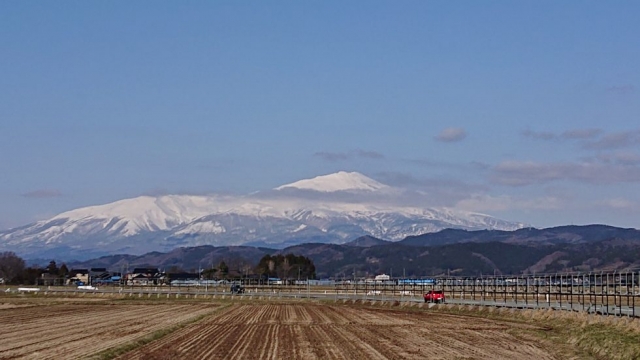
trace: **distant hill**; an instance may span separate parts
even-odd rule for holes
[[[195,247],[177,248],[167,253],[157,252],[151,252],[140,256],[128,255],[111,255],[80,262],[70,262],[69,267],[81,268],[102,267],[112,270],[120,270],[125,266],[130,268],[139,267],[152,267],[165,268],[176,267],[187,271],[202,268],[207,268],[216,266],[222,261],[240,264],[248,263],[253,264],[257,264],[262,257],[267,254],[272,254],[277,251],[273,249],[252,247],[244,246],[228,246],[224,247],[204,246]]]
[[[406,245],[405,241],[397,242],[388,242],[378,239],[361,239],[344,245],[317,243],[296,245],[282,250],[241,246],[221,247],[204,246],[188,248],[179,248],[167,253],[153,252],[141,256],[121,255],[108,256],[70,265],[74,267],[104,267],[117,270],[127,267],[156,266],[162,268],[178,267],[187,270],[217,266],[220,261],[224,261],[233,269],[257,264],[260,258],[267,254],[291,253],[308,257],[313,260],[319,277],[351,278],[355,272],[359,276],[371,276],[382,273],[421,277],[447,274],[466,276],[478,276],[484,274],[511,274],[571,271],[587,272],[591,271],[636,269],[640,268],[640,238],[632,238],[632,233],[623,228],[620,234],[628,234],[628,239],[616,237],[598,240],[596,235],[584,233],[584,227],[575,229],[566,227],[562,229],[531,231],[532,236],[528,238],[520,234],[517,242],[475,241],[433,246]],[[477,232],[444,231],[444,238],[450,241],[463,233],[472,234],[474,239],[481,238]],[[598,226],[592,228],[602,236],[608,236],[613,230]]]
[[[415,246],[432,246],[471,242],[500,242],[518,244],[541,245],[547,245],[571,243],[590,243],[615,238],[629,240],[640,240],[640,230],[620,228],[604,225],[597,225],[575,226],[571,225],[541,229],[531,228],[525,228],[513,231],[487,230],[468,231],[457,229],[448,229],[416,236],[409,236],[399,242],[404,245]]]
[[[515,244],[500,242],[472,242],[433,246],[409,246],[398,243],[368,247],[361,247],[327,244],[305,244],[282,250],[309,257],[314,261],[319,276],[352,277],[354,269],[359,276],[373,275],[382,273],[411,276],[427,276],[448,274],[466,276],[478,276],[484,274],[513,274],[570,271],[623,270],[633,268],[640,269],[640,240],[625,240],[615,238],[592,243],[545,245]]]
[[[385,240],[379,239],[372,236],[367,235],[356,238],[355,240],[345,243],[344,245],[348,246],[363,247],[369,247],[379,245],[383,245],[388,244],[391,242]]]

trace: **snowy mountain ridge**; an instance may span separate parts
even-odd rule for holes
[[[389,188],[389,186],[380,183],[357,172],[347,172],[341,171],[336,173],[302,180],[289,184],[276,187],[275,190],[281,190],[289,188],[302,189],[324,192],[345,191],[374,191]]]
[[[445,228],[514,230],[527,225],[497,219],[487,215],[441,208],[425,208],[395,203],[389,200],[402,191],[376,181],[358,173],[339,172],[281,186],[269,191],[242,196],[208,195],[204,196],[182,195],[144,196],[116,201],[112,203],[75,209],[29,225],[0,232],[0,249],[6,249],[35,256],[57,251],[76,253],[90,252],[103,254],[124,253],[135,254],[153,250],[164,251],[180,246],[215,245],[265,245],[275,247],[306,242],[344,243],[362,235],[369,235],[390,240],[400,240],[407,236],[437,231]]]

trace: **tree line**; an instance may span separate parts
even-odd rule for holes
[[[245,277],[278,278],[285,280],[304,279],[316,279],[316,269],[312,260],[306,257],[292,254],[266,255],[256,265],[240,258],[228,259],[208,268],[200,269],[202,279],[237,279]],[[26,262],[13,252],[1,252],[0,257],[0,281],[9,284],[34,284],[46,274],[49,280],[54,279],[65,279],[69,274],[69,270],[64,262],[59,268],[55,261],[51,261],[46,267],[26,266]],[[177,266],[171,266],[166,272],[169,278],[174,274],[184,273],[183,269]],[[195,269],[190,269],[193,274]]]
[[[285,279],[315,279],[316,275],[316,270],[313,261],[309,258],[292,254],[280,255],[266,255],[260,259],[259,263],[255,266],[246,260],[241,258],[234,258],[220,261],[214,268],[213,264],[210,268],[201,269],[203,279],[239,279],[245,277],[276,278]],[[177,274],[185,271],[177,266],[172,266],[167,271],[168,278],[171,278],[171,274]],[[192,268],[190,272],[196,272]]]
[[[69,272],[66,264],[63,263],[59,268],[55,261],[51,261],[48,266],[44,267],[44,268],[36,266],[26,266],[26,262],[20,257],[13,252],[2,252],[0,255],[0,279],[7,284],[32,284],[36,283],[38,279],[42,278],[43,273],[49,274],[50,278],[54,278],[65,279]]]
[[[261,259],[256,268],[256,273],[260,275],[266,274],[269,277],[274,277],[287,280],[292,279],[315,279],[316,273],[315,265],[311,259],[303,256],[297,256],[293,254],[287,254],[285,255],[280,254],[276,255],[266,255]]]

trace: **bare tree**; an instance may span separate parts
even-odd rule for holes
[[[252,275],[253,273],[253,268],[250,263],[245,263],[242,267],[242,274],[245,276]]]
[[[23,273],[25,268],[25,264],[24,260],[12,252],[2,252],[0,255],[0,278],[6,279],[4,281],[10,282]]]
[[[54,275],[58,275],[58,272],[59,270],[55,261],[53,259],[46,268],[49,274]]]
[[[225,279],[229,272],[229,268],[225,262],[223,261],[222,260],[218,266],[218,276],[223,278],[224,279]]]
[[[289,262],[288,258],[285,257],[285,258],[282,264],[282,269],[283,275],[281,278],[288,281],[290,273],[292,267],[290,263]]]
[[[65,277],[69,274],[69,270],[66,264],[65,265],[64,262],[58,270],[58,274],[59,276],[64,278]]]

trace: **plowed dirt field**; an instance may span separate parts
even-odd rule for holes
[[[0,309],[0,359],[68,359],[85,358],[100,351],[128,343],[148,335],[155,331],[167,328],[213,311],[216,307],[211,305],[178,304],[158,305],[104,305],[92,304],[60,305],[40,306]]]
[[[425,312],[416,312],[378,308],[335,305],[303,304],[257,304],[253,305],[234,305],[216,313],[197,323],[185,327],[163,338],[123,355],[119,359],[427,359],[559,359],[548,350],[551,346],[534,336],[523,336],[528,331],[542,330],[525,324],[497,321],[478,318]]]

